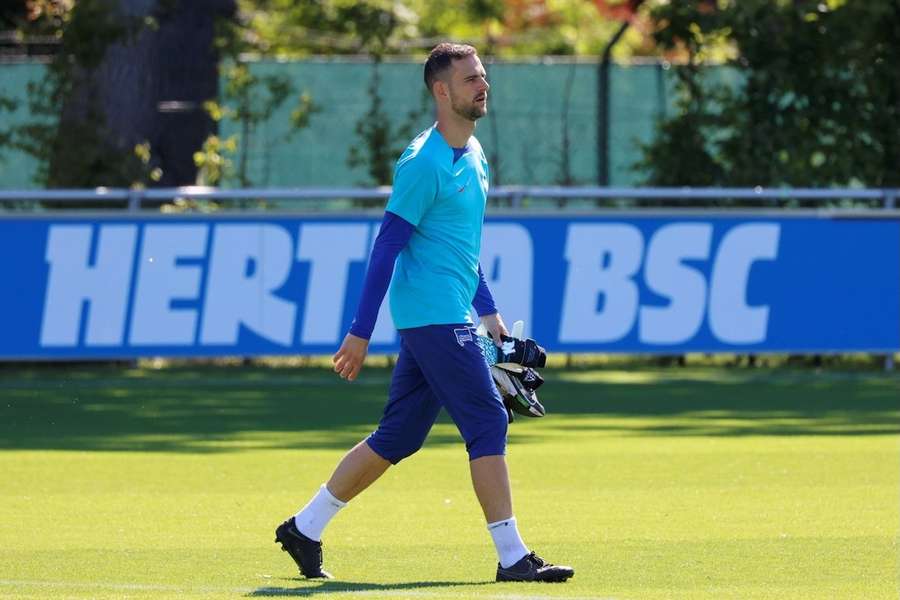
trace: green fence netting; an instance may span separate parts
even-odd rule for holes
[[[351,147],[356,146],[364,157],[368,152],[356,129],[373,104],[370,82],[377,76],[382,111],[393,132],[394,147],[398,152],[414,134],[430,125],[433,119],[430,102],[423,92],[420,63],[409,61],[387,61],[376,66],[372,61],[322,58],[287,62],[263,59],[250,64],[253,74],[285,76],[290,82],[295,94],[266,120],[248,127],[227,117],[220,124],[221,137],[238,136],[238,155],[232,157],[236,170],[242,168],[240,152],[247,152],[242,164],[246,178],[251,186],[373,186],[364,165],[351,166],[348,162]],[[598,183],[598,65],[594,62],[545,59],[515,62],[486,62],[491,86],[489,116],[480,121],[476,132],[492,164],[495,185],[593,185]],[[640,145],[652,139],[657,121],[674,111],[674,72],[660,64],[613,65],[610,78],[609,184],[617,187],[639,184],[644,177],[632,167],[640,158]],[[27,83],[41,78],[44,67],[38,63],[0,65],[0,93],[19,101],[17,111],[0,113],[0,128],[27,121]],[[26,155],[5,148],[0,156],[0,188],[34,188],[35,162]],[[296,96],[308,92],[316,108],[306,128],[293,130],[290,114],[296,107]],[[710,77],[733,82],[736,73],[726,67],[709,67]],[[237,186],[237,176],[226,181],[227,186]]]

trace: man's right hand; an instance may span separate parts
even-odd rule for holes
[[[368,350],[369,340],[348,333],[345,337],[341,346],[333,357],[334,371],[339,374],[341,378],[351,381],[355,380],[361,369]]]

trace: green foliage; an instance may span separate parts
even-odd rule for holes
[[[645,159],[640,166],[650,170],[649,183],[672,185],[775,186],[847,186],[895,187],[900,184],[900,87],[894,58],[900,54],[900,3],[800,3],[771,0],[750,0],[720,4],[712,11],[707,3],[695,1],[656,6],[654,16],[662,26],[656,38],[663,49],[683,48],[690,58],[688,67],[678,70],[679,115],[661,124],[657,140],[645,148]],[[734,43],[735,63],[743,79],[738,88],[704,83],[698,67],[709,44],[726,37]]]
[[[480,21],[499,20],[503,19],[505,11],[505,3],[501,0],[466,0],[465,5],[466,12],[473,20]]]
[[[351,147],[348,154],[348,165],[352,167],[365,167],[370,180],[362,185],[388,185],[392,184],[394,164],[414,134],[414,128],[428,109],[430,102],[430,94],[423,88],[421,105],[408,113],[404,122],[396,126],[391,121],[384,109],[380,89],[381,78],[377,60],[367,90],[370,101],[369,109],[358,122],[355,129],[360,143]]]
[[[676,103],[677,117],[660,122],[654,142],[643,147],[644,159],[635,167],[645,173],[649,173],[647,184],[658,186],[689,186],[704,187],[722,185],[725,178],[723,168],[715,159],[716,148],[715,143],[721,136],[720,112],[716,108],[722,101],[721,90],[711,90],[709,84],[703,80],[703,69],[695,63],[673,68],[678,96]]]
[[[35,3],[36,19],[28,24],[26,34],[58,37],[61,43],[42,80],[28,86],[30,121],[0,131],[0,146],[22,151],[38,162],[37,183],[49,187],[143,186],[159,180],[161,173],[147,154],[148,145],[139,143],[134,152],[125,152],[113,141],[117,137],[107,126],[101,97],[84,91],[97,88],[98,73],[110,46],[129,43],[144,30],[158,28],[158,20],[177,8],[178,0],[159,0],[153,17],[124,15],[118,0],[82,0],[72,4],[52,2]],[[224,143],[213,134],[194,158],[201,168],[200,178],[207,183],[217,183],[228,173],[234,173],[243,187],[250,184],[247,174],[247,153],[255,127],[270,117],[295,91],[287,77],[258,75],[237,58],[252,47],[247,39],[252,38],[242,23],[219,22],[218,50],[232,61],[226,68],[224,89],[220,101],[206,104],[215,121],[227,115],[241,123],[241,137]],[[271,143],[280,142],[307,125],[316,108],[308,93],[298,95],[285,135]],[[8,102],[2,102],[0,110],[12,110]],[[236,169],[229,159],[238,154]]]
[[[297,103],[291,113],[290,118],[291,125],[298,130],[308,126],[312,115],[321,109],[313,102],[312,97],[308,92],[302,92],[299,96]]]
[[[13,141],[14,135],[12,128],[8,127],[0,127],[0,161],[4,160],[2,150],[11,146]],[[3,115],[4,112],[11,113],[15,111],[18,107],[18,102],[0,93],[0,115]]]
[[[261,75],[254,73],[249,63],[231,63],[224,67],[224,78],[225,84],[218,102],[212,101],[205,104],[208,114],[217,122],[226,117],[240,123],[241,131],[239,138],[234,136],[222,143],[216,135],[212,135],[206,140],[202,152],[195,153],[195,164],[199,167],[198,182],[204,185],[218,185],[228,176],[235,174],[241,187],[249,187],[252,183],[249,178],[247,163],[253,134],[258,125],[268,121],[272,116],[296,91],[290,80],[285,75]],[[286,133],[269,143],[277,143],[287,141],[300,129],[307,126],[311,116],[317,109],[308,93],[298,95],[297,104],[291,114]],[[232,161],[224,154],[238,154],[238,166],[235,172],[232,168]]]
[[[269,141],[270,145],[286,142],[300,130],[308,126],[312,115],[319,111],[308,92],[299,92],[286,75],[259,74],[245,58],[258,42],[247,28],[248,22],[244,20],[220,22],[215,43],[224,60],[222,76],[224,83],[219,100],[206,102],[203,107],[216,123],[225,118],[233,120],[240,125],[240,134],[222,141],[217,134],[211,134],[204,143],[202,150],[193,154],[198,171],[198,185],[220,185],[234,176],[241,188],[254,185],[249,176],[248,161],[255,131],[259,125],[268,121],[291,97],[296,96],[296,103],[291,112],[283,134]],[[235,156],[238,164],[234,166]]]
[[[53,35],[60,39],[59,49],[48,65],[43,79],[28,85],[28,106],[31,120],[12,127],[0,145],[8,145],[33,157],[38,163],[36,182],[47,187],[79,187],[144,185],[155,177],[154,169],[136,153],[122,153],[122,149],[110,141],[115,137],[107,128],[101,98],[83,92],[95,78],[108,49],[115,44],[127,43],[150,23],[143,19],[122,14],[115,0],[82,0],[69,6],[57,5],[45,8],[40,18],[29,24],[26,34]]]
[[[309,0],[302,2],[291,0],[240,0],[239,4],[260,51],[269,55],[300,57],[312,54],[420,54],[433,47],[438,40],[453,39],[474,43],[485,55],[524,56],[555,54],[597,55],[618,26],[618,22],[606,18],[590,0],[444,0],[440,3],[429,0]],[[645,28],[632,28],[616,56],[654,54]]]
[[[223,140],[217,136],[212,135],[205,140],[201,150],[194,153],[193,157],[195,164],[198,168],[197,184],[204,186],[217,186],[225,179],[234,174],[233,162],[230,157],[237,153],[237,139],[235,135]]]
[[[249,30],[253,32],[254,43],[260,51],[270,55],[294,55],[348,53],[385,53],[396,42],[414,33],[416,16],[405,3],[381,0],[309,0],[301,3],[291,0],[268,0],[254,1],[244,0],[240,5]]]

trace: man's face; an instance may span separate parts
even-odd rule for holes
[[[468,120],[475,121],[487,113],[487,93],[490,87],[486,79],[486,71],[477,55],[473,55],[452,61],[448,87],[451,106],[455,113]]]

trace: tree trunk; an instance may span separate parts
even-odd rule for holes
[[[156,20],[158,27],[143,25],[120,41],[110,44],[96,68],[80,66],[73,70],[72,88],[65,98],[56,146],[51,156],[48,183],[53,187],[129,186],[139,181],[164,186],[191,185],[197,177],[192,155],[216,126],[203,109],[203,101],[216,98],[218,89],[218,56],[213,44],[215,18],[232,16],[235,10],[234,0],[117,0],[117,21],[141,23],[150,16]],[[149,143],[150,161],[137,159],[135,146]],[[147,180],[147,173],[154,168],[161,169],[161,178],[155,182]]]

